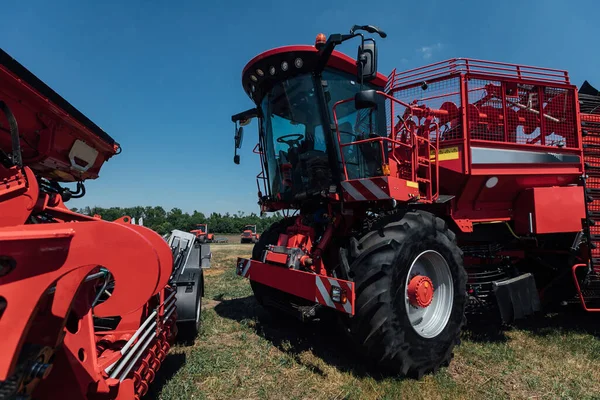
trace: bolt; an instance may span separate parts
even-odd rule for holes
[[[36,362],[36,363],[32,365],[30,372],[30,377],[34,379],[45,379],[49,374],[52,368],[51,364]]]

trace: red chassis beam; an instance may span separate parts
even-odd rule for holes
[[[242,258],[238,258],[236,273],[241,276],[296,296],[306,299],[354,316],[355,293],[354,282],[344,280],[274,265],[263,263],[259,261]],[[335,287],[339,288],[341,292],[341,301],[334,301],[333,296],[333,292]]]

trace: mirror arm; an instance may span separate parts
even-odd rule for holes
[[[330,35],[328,39],[320,53],[321,54],[316,67],[314,71],[316,75],[319,74],[323,71],[326,66],[328,61],[336,46],[340,44],[357,36],[361,36],[364,39],[363,35],[359,33],[352,33],[348,34],[334,34]]]
[[[260,113],[258,109],[257,108],[253,108],[237,114],[236,114],[231,117],[231,121],[233,122],[237,122],[250,119],[255,117],[259,117]]]

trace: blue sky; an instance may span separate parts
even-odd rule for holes
[[[379,39],[379,71],[387,75],[393,68],[406,69],[453,57],[468,57],[549,67],[569,70],[573,82],[579,86],[586,79],[600,88],[600,54],[597,41],[600,36],[600,2],[596,0],[560,1],[551,0],[463,1],[463,5],[446,1],[270,1],[252,2],[236,0],[222,2],[137,0],[117,1],[30,1],[3,3],[0,30],[0,46],[49,85],[121,143],[124,151],[104,165],[99,180],[87,183],[88,194],[82,199],[69,202],[69,206],[105,206],[161,205],[167,209],[178,207],[186,211],[218,212],[257,211],[255,176],[259,168],[258,158],[250,153],[257,137],[255,122],[246,127],[241,166],[233,164],[233,126],[229,116],[253,106],[242,90],[240,81],[242,68],[256,54],[274,47],[291,44],[312,44],[317,33],[347,32],[353,24],[375,24],[388,33],[387,39]],[[339,49],[354,57],[357,42],[350,42]]]

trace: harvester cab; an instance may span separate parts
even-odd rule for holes
[[[241,146],[241,128],[256,116],[260,118],[259,143],[254,151],[261,155],[264,170],[259,176],[259,189],[263,211],[271,211],[278,208],[278,202],[295,205],[327,195],[338,193],[344,170],[348,169],[352,177],[366,177],[382,174],[382,151],[371,143],[373,137],[385,136],[386,123],[383,102],[376,99],[377,104],[368,103],[372,97],[371,91],[384,88],[385,78],[376,71],[376,48],[374,39],[366,39],[358,31],[363,29],[385,38],[386,34],[371,26],[355,26],[348,35],[332,35],[326,42],[323,35],[319,35],[315,46],[291,46],[279,48],[262,54],[249,62],[243,73],[244,88],[257,107],[231,117],[236,124],[235,149]],[[361,68],[357,74],[355,63],[348,57],[334,51],[335,46],[354,37],[362,37],[362,42],[358,49]],[[331,111],[334,105],[341,100],[356,96],[356,102],[364,109],[357,109],[354,103],[345,103],[337,108],[336,119]],[[341,152],[337,137],[344,144],[361,141],[356,148],[346,147]],[[236,152],[235,161],[240,162]],[[339,133],[335,127],[339,122]]]
[[[455,58],[402,72],[394,70],[386,77],[378,73],[376,42],[361,35],[360,30],[386,37],[374,26],[355,26],[348,34],[318,35],[315,46],[286,46],[264,52],[250,61],[242,71],[242,87],[256,107],[231,117],[236,126],[234,163],[241,162],[236,150],[241,146],[243,127],[253,118],[258,119],[259,140],[254,150],[260,157],[262,170],[257,177],[260,212],[296,210],[294,214],[274,224],[262,234],[249,259],[238,258],[237,274],[248,278],[257,301],[267,308],[285,310],[303,319],[313,319],[326,310],[337,310],[362,354],[382,368],[404,375],[419,376],[449,363],[467,315],[471,317],[487,312],[504,323],[529,316],[551,304],[580,303],[585,310],[600,311],[600,141],[600,111],[597,92],[587,84],[578,92],[566,71],[489,61]],[[362,38],[356,60],[334,50],[337,45],[355,37]]]

